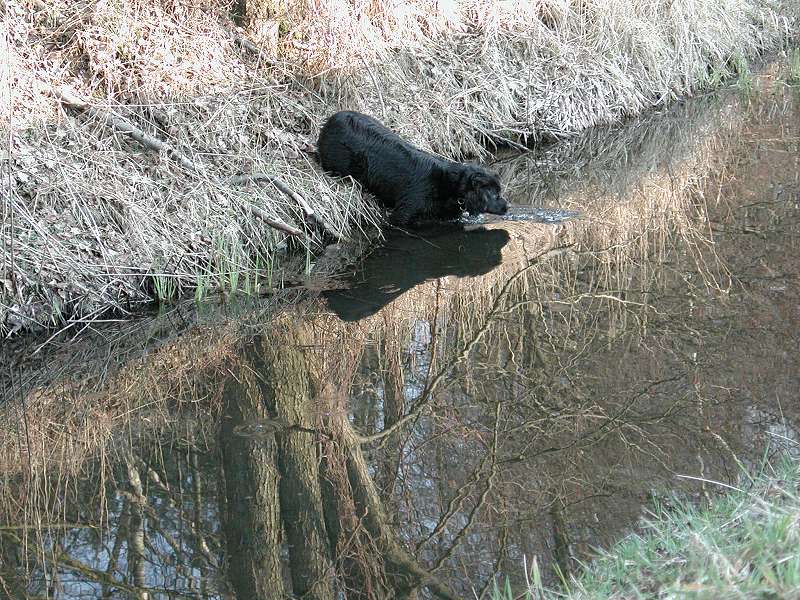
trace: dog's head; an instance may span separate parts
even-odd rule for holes
[[[508,202],[501,196],[501,186],[498,176],[480,167],[465,164],[465,170],[460,174],[459,189],[459,196],[464,209],[471,215],[476,215],[482,213],[488,213],[502,215],[508,211]]]

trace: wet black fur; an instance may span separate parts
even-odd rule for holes
[[[387,208],[393,209],[391,220],[401,226],[423,219],[454,219],[466,211],[471,214],[486,212],[505,215],[508,205],[502,195],[498,177],[482,167],[454,162],[433,155],[417,148],[369,116],[357,112],[343,111],[331,116],[323,127],[318,140],[318,150],[322,166],[327,171],[340,176],[351,176],[377,197]]]

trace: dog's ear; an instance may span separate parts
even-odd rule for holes
[[[495,185],[499,187],[499,179],[493,173],[480,169],[475,169],[470,175],[469,185],[473,189],[479,189],[483,187]]]

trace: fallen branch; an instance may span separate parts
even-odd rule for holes
[[[238,185],[251,181],[256,182],[265,181],[270,183],[286,196],[298,203],[304,213],[306,222],[311,226],[320,228],[332,238],[341,241],[344,237],[331,229],[314,211],[302,195],[298,193],[277,177],[264,173],[253,173],[235,176],[231,178],[230,183]]]
[[[289,225],[275,219],[269,216],[268,213],[259,207],[250,205],[250,209],[252,213],[273,228],[284,232],[293,237],[300,237],[304,234],[302,231]]]
[[[166,155],[186,169],[198,173],[203,169],[180,152],[173,146],[143,131],[135,126],[125,118],[92,106],[82,100],[65,88],[53,88],[53,94],[62,102],[74,108],[88,113],[101,119],[115,130],[127,134],[147,148]]]

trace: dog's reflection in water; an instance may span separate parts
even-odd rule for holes
[[[343,321],[353,322],[374,314],[384,306],[410,289],[426,281],[446,276],[471,277],[486,274],[502,262],[502,249],[509,240],[509,233],[503,229],[481,229],[465,230],[462,226],[439,224],[429,230],[415,230],[413,234],[393,232],[387,239],[385,244],[368,258],[355,276],[349,289],[325,293],[328,305]]]

